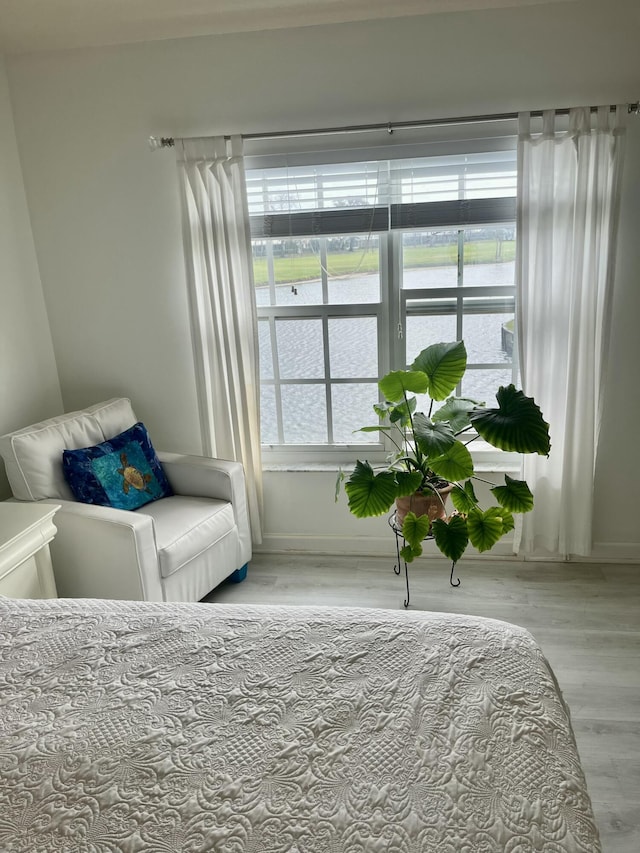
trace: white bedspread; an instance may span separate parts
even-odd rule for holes
[[[121,603],[93,601],[0,601],[0,852],[35,853],[42,851],[280,853],[557,853],[601,850],[566,708],[544,657],[528,632],[501,622],[442,614],[348,609]]]

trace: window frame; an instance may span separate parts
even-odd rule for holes
[[[392,448],[382,433],[380,442],[331,445],[332,410],[331,386],[359,382],[375,382],[391,369],[405,368],[405,341],[402,337],[407,318],[420,313],[419,306],[407,303],[456,298],[456,312],[445,312],[456,317],[457,339],[461,337],[462,306],[465,298],[506,296],[512,300],[515,314],[516,306],[515,285],[463,285],[460,246],[457,251],[459,269],[456,287],[403,288],[403,234],[411,231],[456,230],[461,236],[466,228],[493,227],[515,227],[516,196],[487,197],[478,199],[461,199],[371,206],[354,211],[332,208],[315,213],[307,211],[279,213],[261,216],[258,228],[252,216],[252,239],[269,241],[287,236],[326,240],[335,234],[329,230],[340,221],[345,229],[336,234],[362,234],[362,222],[371,222],[370,234],[375,234],[379,242],[380,302],[329,304],[325,255],[321,267],[323,304],[296,305],[257,305],[259,321],[269,323],[274,379],[260,379],[260,384],[279,386],[290,384],[319,384],[324,386],[328,426],[328,444],[262,444],[263,459],[268,466],[330,466],[352,462],[356,458],[366,458],[373,462],[382,462]],[[331,378],[328,338],[328,323],[330,319],[344,317],[375,317],[377,322],[378,377]],[[320,319],[322,326],[325,373],[322,379],[280,379],[278,370],[275,328],[276,320]],[[517,454],[507,455],[478,440],[469,446],[479,461],[490,466],[494,457],[512,468],[517,466]],[[469,370],[494,369],[510,369],[514,381],[517,374],[517,343],[515,339],[511,364],[495,362],[469,365]],[[282,408],[276,407],[278,436],[282,439]],[[275,303],[274,293],[275,281],[272,273],[270,279],[271,302]],[[348,221],[359,224],[359,230],[350,230]],[[382,209],[390,219],[385,225]],[[316,162],[325,162],[320,152]],[[481,150],[493,151],[492,147],[484,146]],[[376,421],[372,411],[371,426]]]
[[[389,309],[389,278],[388,247],[382,234],[379,244],[380,301],[368,303],[333,303],[295,306],[283,305],[258,306],[258,322],[266,320],[269,324],[274,380],[260,378],[260,384],[274,385],[279,372],[277,363],[277,346],[274,326],[277,320],[304,319],[321,319],[323,327],[325,375],[323,379],[303,379],[279,380],[280,384],[306,384],[325,385],[329,438],[331,437],[332,419],[331,386],[359,382],[377,384],[379,378],[391,369],[389,354],[389,336],[384,327],[384,315]],[[328,342],[328,321],[333,318],[375,317],[377,322],[378,373],[376,377],[363,377],[335,378],[331,376]],[[382,460],[387,451],[384,442],[360,442],[349,444],[262,444],[263,460],[273,464],[287,464],[349,462],[358,456],[366,456],[374,461]],[[325,262],[322,267],[323,293],[327,293],[328,279]],[[281,407],[277,409],[278,433],[282,437],[282,411]]]

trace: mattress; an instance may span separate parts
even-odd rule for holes
[[[549,665],[529,632],[502,622],[457,615],[344,608],[135,603],[80,600],[27,601],[0,599],[0,850],[4,853],[63,851],[175,853],[511,853],[600,851],[598,836],[567,710]]]

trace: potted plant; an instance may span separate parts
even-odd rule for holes
[[[466,371],[467,355],[464,341],[432,344],[421,352],[408,370],[391,371],[377,383],[386,401],[373,407],[380,420],[378,425],[361,427],[364,432],[384,431],[395,448],[384,467],[377,471],[368,461],[358,461],[345,484],[349,509],[358,518],[383,515],[396,503],[395,523],[401,529],[405,544],[401,554],[406,563],[421,555],[423,539],[432,534],[439,551],[456,564],[470,543],[481,552],[489,549],[514,526],[513,512],[524,513],[533,509],[533,496],[526,482],[505,475],[504,484],[490,488],[496,504],[482,509],[473,488],[474,464],[467,445],[478,436],[502,451],[548,455],[550,448],[548,425],[535,401],[511,385],[497,389],[497,407],[492,408],[469,399],[451,396]],[[426,413],[416,411],[416,394],[427,395],[429,401]],[[455,509],[449,514],[446,507],[448,495]],[[341,472],[338,477],[337,490],[346,476]],[[424,508],[419,505],[419,498],[428,499]],[[434,413],[434,402],[444,402]]]

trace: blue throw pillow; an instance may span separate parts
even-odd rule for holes
[[[135,509],[147,503],[174,494],[153,447],[146,429],[142,423],[137,423],[132,427],[107,441],[91,447],[73,450],[64,450],[62,463],[65,478],[77,500],[81,502],[131,510]]]

